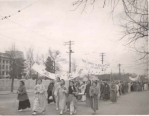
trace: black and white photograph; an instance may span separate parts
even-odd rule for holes
[[[149,70],[148,23],[148,0],[0,0],[0,116],[3,115],[149,115]]]

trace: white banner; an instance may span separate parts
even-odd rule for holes
[[[48,72],[45,70],[45,66],[42,65],[38,65],[36,62],[32,67],[32,69],[39,73],[40,74],[51,79],[55,79],[56,75],[52,73]]]
[[[133,81],[137,81],[139,78],[139,76],[135,77],[136,78],[129,77],[129,79]]]

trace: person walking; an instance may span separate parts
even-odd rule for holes
[[[58,96],[58,90],[60,87],[60,79],[61,78],[57,77],[55,82],[54,85],[53,92],[56,104],[56,110],[59,110],[58,99],[59,101]]]
[[[128,93],[132,92],[131,91],[131,84],[132,83],[128,82]]]
[[[81,92],[81,93],[85,94],[86,85],[85,82],[83,82],[80,88]],[[82,95],[82,99],[80,100],[85,101],[86,101],[86,96],[84,95]]]
[[[68,95],[69,93],[68,100],[70,104],[70,115],[77,113],[77,101],[76,97],[78,93],[77,92],[75,86],[74,88],[74,84],[73,81],[70,81],[69,84],[69,88]]]
[[[34,115],[38,113],[40,113],[44,114],[46,109],[47,102],[46,97],[46,91],[44,85],[42,84],[42,80],[40,79],[38,79],[37,84],[34,89],[34,91],[35,95],[33,105],[33,113]]]
[[[97,87],[97,83],[93,81],[92,86],[90,88],[90,96],[91,108],[93,111],[93,115],[95,115],[97,110],[98,110],[98,97],[99,91]]]
[[[26,89],[24,81],[20,81],[20,85],[17,92],[18,96],[17,98],[19,101],[18,110],[21,111],[28,108],[30,111],[30,106],[31,108],[30,103]]]
[[[141,91],[144,91],[144,82],[142,80],[141,85]]]
[[[87,107],[90,107],[90,96],[89,91],[91,86],[91,82],[92,81],[88,80],[85,92],[86,96],[86,103]]]
[[[135,83],[131,82],[131,92],[135,91],[134,90],[134,84]]]
[[[117,88],[115,83],[113,82],[112,81],[110,88],[110,99],[112,103],[113,101],[113,103],[117,101]]]
[[[103,94],[104,96],[103,92],[104,86],[104,84],[101,80],[100,85],[100,100],[103,99]]]
[[[66,107],[66,97],[67,99],[66,95],[68,92],[68,91],[65,86],[65,82],[62,78],[61,80],[60,87],[58,90],[58,95],[59,101],[58,101],[60,113],[61,116],[64,112]]]
[[[49,85],[47,90],[48,98],[47,99],[49,105],[51,102],[55,102],[54,95],[53,94],[54,82],[52,79]]]
[[[100,100],[100,92],[101,94],[100,89],[100,81],[98,80],[95,82],[97,83],[98,93],[98,100]]]
[[[109,100],[110,96],[110,90],[109,86],[105,81],[103,88],[103,100]]]
[[[121,96],[120,95],[119,90],[119,82],[116,82],[116,89],[117,97]]]

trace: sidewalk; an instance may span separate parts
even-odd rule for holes
[[[17,94],[17,90],[12,91],[14,92],[6,91],[0,91],[0,95],[2,95],[13,94]],[[29,93],[32,93],[34,91],[31,89],[26,91]]]

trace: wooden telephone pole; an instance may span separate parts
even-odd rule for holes
[[[68,41],[70,42],[65,42],[64,46],[65,45],[69,45],[69,52],[66,53],[69,53],[69,73],[71,73],[71,54],[74,53],[71,48],[72,45],[74,45],[73,41]]]

